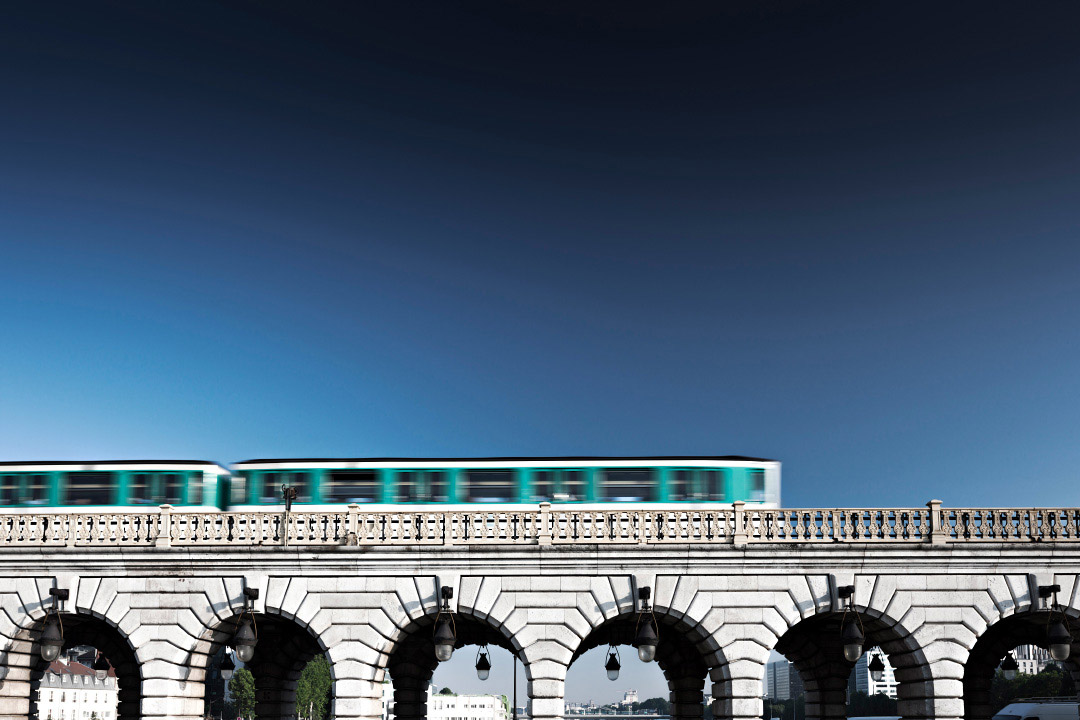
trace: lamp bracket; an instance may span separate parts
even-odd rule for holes
[[[1052,585],[1040,585],[1038,588],[1038,593],[1039,597],[1044,599],[1052,597],[1055,593],[1060,592],[1060,584],[1054,584]]]
[[[449,586],[441,586],[440,595],[443,600],[448,600],[453,598],[453,587]]]
[[[49,588],[49,595],[55,598],[59,601],[65,601],[69,600],[70,590],[68,589],[52,587],[53,588]]]
[[[846,599],[851,598],[854,596],[855,589],[854,585],[849,585],[843,586],[837,588],[838,597],[842,599]]]

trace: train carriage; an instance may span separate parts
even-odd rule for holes
[[[470,505],[476,503],[506,505],[543,502],[570,503],[599,507],[623,503],[651,504],[730,503],[739,500],[760,506],[777,507],[780,501],[780,462],[739,456],[712,457],[644,457],[476,458],[272,459],[252,460],[234,464],[230,504],[238,509],[281,503],[282,485],[297,489],[297,503],[316,506],[345,503]]]
[[[157,506],[162,504],[211,510],[222,507],[228,500],[230,470],[222,465],[204,461],[127,460],[121,461],[65,462],[0,462],[0,509],[31,509],[67,507],[81,511],[102,508]]]

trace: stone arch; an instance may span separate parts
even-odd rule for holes
[[[1008,652],[1019,645],[1034,645],[1047,650],[1047,626],[1052,613],[1048,610],[1027,608],[1015,612],[1003,613],[997,621],[989,625],[979,637],[972,648],[964,665],[963,678],[963,693],[964,717],[968,720],[987,720],[1000,709],[991,706],[990,699],[991,684],[996,670]],[[1074,608],[1064,608],[1073,640],[1069,657],[1064,663],[1066,670],[1070,672],[1076,685],[1080,687],[1080,611]]]
[[[202,661],[206,663],[228,646],[241,624],[241,618],[251,619],[257,634],[257,642],[252,660],[246,665],[255,679],[255,715],[262,719],[285,720],[296,717],[296,690],[301,673],[308,662],[317,656],[327,654],[319,636],[306,625],[279,612],[265,611],[244,614],[241,610],[210,628],[200,644]],[[331,661],[331,677],[334,678],[334,667]],[[334,694],[332,689],[331,698],[332,705]]]
[[[23,578],[16,580],[13,591],[5,597],[0,652],[0,699],[0,719],[19,720],[36,716],[37,693],[48,664],[41,658],[39,641],[48,615],[53,612],[61,617],[65,649],[83,644],[94,646],[111,662],[118,687],[117,720],[134,720],[143,716],[144,686],[144,668],[131,633],[137,626],[126,604],[109,602],[91,608],[77,602],[78,578],[64,576],[58,586],[53,577]],[[68,600],[54,600],[49,594],[53,587],[69,589]]]
[[[427,717],[427,689],[435,670],[440,665],[436,658],[433,637],[435,621],[438,614],[438,610],[417,617],[401,631],[387,657],[386,666],[394,686],[394,714],[401,720]],[[522,649],[514,638],[489,622],[472,614],[463,608],[452,611],[452,616],[456,631],[455,649],[459,650],[465,646],[487,644],[503,648],[517,657]]]
[[[811,720],[828,720],[847,717],[847,682],[855,665],[844,658],[841,632],[845,614],[843,609],[834,609],[838,604],[832,607],[819,608],[817,612],[791,625],[779,638],[774,649],[793,663],[801,678],[806,696],[806,719]],[[898,711],[904,719],[919,720],[932,717],[933,682],[930,664],[910,630],[899,621],[879,610],[856,603],[848,618],[854,614],[861,622],[865,637],[864,654],[877,646],[884,652],[893,668],[897,682]]]
[[[705,632],[702,625],[686,615],[670,612],[669,608],[663,606],[652,609],[659,627],[657,648],[655,661],[667,680],[672,720],[696,720],[704,715],[704,690],[706,681],[713,669],[726,667],[726,661],[720,648],[711,641],[711,634]],[[568,666],[572,666],[585,652],[602,645],[631,646],[636,633],[639,613],[631,607],[623,607],[621,611],[596,623],[574,650]],[[622,662],[640,662],[632,649],[630,653],[621,652]],[[603,668],[595,668],[598,675],[603,672]]]
[[[62,628],[65,649],[81,645],[93,646],[106,657],[112,666],[110,677],[114,678],[118,691],[117,720],[136,720],[142,717],[143,684],[142,669],[135,650],[128,638],[118,626],[107,619],[85,612],[61,611],[53,614],[58,618]],[[7,675],[4,682],[7,702],[12,703],[11,711],[4,714],[5,718],[37,718],[40,686],[50,664],[41,658],[39,641],[47,617],[43,611],[25,627],[19,630],[4,652]],[[24,682],[17,682],[15,678],[24,678]]]

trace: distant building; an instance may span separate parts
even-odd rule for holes
[[[434,685],[429,685],[428,694],[427,720],[509,720],[509,708],[503,696],[487,695],[476,695],[438,694]]]
[[[116,676],[111,669],[104,680],[99,680],[94,670],[85,665],[63,658],[50,664],[42,677],[38,691],[37,716],[40,720],[112,720],[116,718],[118,692]]]
[[[1037,674],[1046,668],[1053,661],[1048,650],[1032,645],[1017,646],[1013,651],[1013,655],[1018,665],[1018,672],[1032,675]]]
[[[792,697],[791,691],[790,676],[797,673],[786,659],[767,663],[765,678],[765,692],[767,697],[773,700],[784,701]]]
[[[624,692],[624,696],[622,702],[621,700],[620,705],[630,705],[638,702],[638,694],[636,690],[631,689]]]

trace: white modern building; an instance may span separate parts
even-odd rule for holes
[[[887,656],[876,648],[863,653],[857,662],[853,671],[853,690],[866,693],[871,696],[881,693],[893,699],[897,699],[897,682],[894,675],[894,671]],[[885,665],[881,681],[876,681],[870,676],[868,665],[874,657],[880,657]]]
[[[117,680],[111,670],[104,680],[99,680],[92,669],[83,664],[63,658],[50,664],[41,679],[37,707],[39,720],[115,720],[118,698]]]
[[[427,720],[509,720],[509,708],[504,696],[488,695],[474,695],[440,694],[434,685],[429,685]]]

